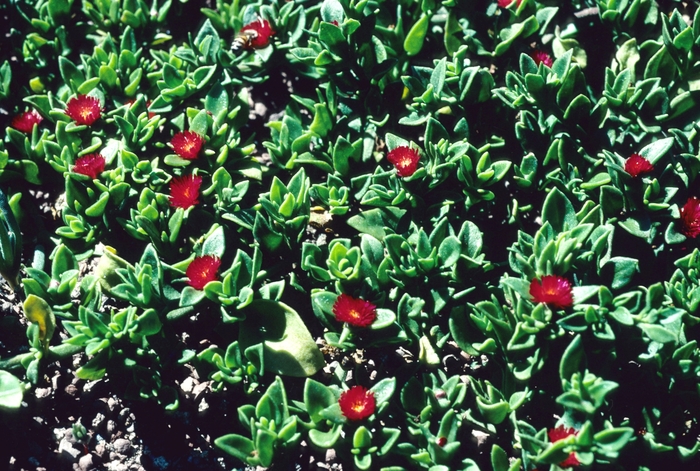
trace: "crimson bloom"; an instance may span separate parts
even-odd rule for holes
[[[564,309],[573,305],[573,297],[571,283],[566,278],[555,275],[544,275],[541,280],[533,279],[531,282],[529,292],[534,302],[539,303],[544,303],[559,309]]]
[[[346,294],[342,294],[337,297],[333,307],[333,312],[336,319],[340,322],[346,322],[351,325],[358,327],[367,327],[373,323],[377,316],[375,305],[367,301],[357,298],[352,297]]]
[[[170,181],[170,205],[173,207],[187,209],[199,203],[198,199],[199,195],[199,191],[202,181],[202,177],[193,175],[185,175],[187,176],[175,177]]]
[[[199,257],[195,257],[186,270],[186,275],[188,278],[188,284],[192,287],[198,290],[202,290],[208,282],[217,281],[217,271],[221,265],[221,261],[218,257],[211,255],[206,255]]]
[[[417,168],[418,162],[420,158],[419,152],[415,149],[405,146],[400,146],[388,152],[387,159],[397,169],[397,174],[401,177],[408,177],[414,174]]]
[[[101,117],[102,109],[99,100],[94,97],[86,95],[78,95],[77,97],[71,98],[68,102],[65,110],[65,114],[74,120],[77,124],[90,126]]]
[[[362,386],[354,386],[341,394],[338,402],[342,413],[347,419],[354,421],[358,421],[366,418],[373,414],[376,408],[376,401],[373,393]]]
[[[170,142],[174,150],[181,158],[188,160],[193,160],[197,158],[204,142],[202,136],[192,131],[183,131],[175,134]]]
[[[498,6],[504,8],[505,8],[511,5],[514,1],[515,0],[498,0]],[[517,0],[517,2],[516,6],[519,7],[522,1],[523,0]]]
[[[652,164],[645,158],[640,155],[635,153],[630,156],[625,162],[624,168],[627,173],[631,176],[635,178],[642,174],[650,173],[654,168]]]
[[[567,438],[578,433],[572,428],[566,428],[562,425],[560,425],[554,429],[548,430],[548,436],[551,443],[554,443]],[[577,458],[574,452],[571,452],[567,458],[567,459],[559,463],[558,466],[562,468],[568,468],[578,466],[581,464]]]
[[[91,154],[83,155],[76,160],[73,168],[73,172],[90,177],[90,178],[95,179],[104,171],[105,165],[105,159],[100,153],[93,153]]]
[[[700,200],[696,197],[690,197],[680,211],[681,227],[680,232],[689,238],[696,238],[700,233]]]
[[[240,32],[240,35],[246,38],[245,45],[246,49],[260,49],[269,45],[271,36],[275,34],[268,21],[261,18],[250,23],[242,28]]]
[[[28,133],[32,132],[34,126],[40,123],[44,118],[35,110],[31,110],[20,114],[14,117],[11,122],[11,126],[15,129],[24,133]]]
[[[553,60],[551,56],[545,52],[537,49],[531,51],[529,55],[533,59],[538,67],[542,62],[546,66],[551,68],[553,64]]]

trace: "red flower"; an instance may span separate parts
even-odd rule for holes
[[[633,177],[636,177],[642,174],[651,172],[654,168],[652,164],[645,158],[640,155],[635,153],[631,155],[628,159],[626,159],[624,168],[627,173]]]
[[[174,150],[181,158],[188,160],[193,160],[197,158],[204,142],[202,136],[192,131],[182,131],[184,132],[179,132],[174,135],[171,141]]]
[[[377,316],[375,305],[367,301],[344,294],[340,294],[337,298],[333,306],[333,312],[336,319],[340,322],[346,322],[351,325],[358,327],[367,327],[373,323]]]
[[[498,0],[498,6],[504,8],[505,8],[511,5],[512,4],[514,0]],[[522,1],[523,0],[517,0],[517,2],[516,6],[519,7]]]
[[[548,436],[552,444],[553,443],[567,438],[578,433],[572,428],[566,428],[562,425],[560,425],[554,429],[550,429],[548,432]],[[577,458],[574,452],[571,452],[567,459],[558,464],[559,467],[564,468],[568,468],[578,466],[581,464]]]
[[[350,420],[355,421],[361,420],[367,418],[375,412],[376,404],[374,393],[369,391],[364,386],[354,386],[341,394],[338,402],[343,415]]]
[[[196,257],[189,265],[186,271],[186,275],[188,278],[188,284],[192,287],[198,290],[202,290],[208,282],[217,280],[217,271],[221,264],[220,258],[212,255],[205,255],[200,257]]]
[[[90,178],[95,179],[104,171],[105,165],[105,159],[101,154],[95,153],[84,155],[77,159],[73,167],[73,172],[90,177]]]
[[[102,110],[98,99],[94,97],[85,95],[78,95],[78,96],[70,99],[67,104],[65,114],[74,120],[77,124],[90,126],[101,117]]]
[[[35,110],[30,110],[32,111],[27,111],[16,116],[12,119],[11,126],[15,129],[24,133],[28,133],[32,132],[34,126],[40,123],[44,118]]]
[[[202,176],[187,175],[180,177],[174,177],[170,183],[170,205],[173,207],[187,209],[199,203],[198,199],[199,195],[199,191],[202,181]]]
[[[268,21],[261,18],[250,23],[242,28],[239,35],[245,38],[245,47],[248,49],[260,49],[269,45],[271,36],[275,34]]]
[[[695,238],[700,234],[700,200],[696,197],[690,197],[680,211],[681,227],[681,231],[686,237]]]
[[[538,67],[542,63],[547,66],[551,68],[553,64],[553,60],[551,56],[545,52],[537,49],[530,52],[530,56]]]
[[[388,161],[393,164],[397,171],[397,174],[401,177],[408,177],[414,174],[416,170],[420,156],[417,150],[406,146],[400,146],[388,152],[387,159]]]
[[[571,283],[565,278],[555,275],[546,275],[541,278],[541,282],[534,278],[531,282],[529,292],[534,302],[539,303],[545,303],[559,309],[564,309],[573,305],[573,299]]]

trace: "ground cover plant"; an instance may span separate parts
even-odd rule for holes
[[[699,132],[700,68],[700,11],[696,2],[639,0],[321,0],[260,1],[104,0],[14,0],[0,5],[8,29],[0,52],[0,272],[4,280],[0,324],[0,461],[14,469],[227,469],[231,468],[403,470],[684,469],[697,462],[700,446],[700,250]]]

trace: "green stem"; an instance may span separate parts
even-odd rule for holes
[[[83,350],[82,346],[68,344],[63,344],[50,347],[46,355],[45,356],[48,361],[53,361],[62,359],[78,353]],[[34,356],[36,352],[27,352],[4,360],[0,360],[0,370],[11,370],[19,368],[25,359]]]

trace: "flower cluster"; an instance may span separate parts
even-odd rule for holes
[[[406,146],[399,146],[389,152],[386,159],[396,168],[397,174],[401,177],[408,177],[414,174],[417,168],[420,156],[417,150]]]
[[[338,402],[342,413],[346,418],[352,421],[357,421],[365,419],[374,413],[376,406],[376,401],[373,393],[362,386],[354,386],[341,394]]]
[[[534,49],[536,50],[531,51],[529,55],[534,61],[537,66],[541,64],[551,68],[553,64],[553,59],[550,55],[543,51],[538,49]]]
[[[541,280],[533,279],[531,282],[529,292],[534,302],[539,303],[544,303],[552,307],[559,309],[564,309],[573,306],[573,297],[571,283],[566,278],[555,275],[544,275]]]
[[[548,437],[551,443],[554,443],[567,438],[571,436],[574,436],[578,433],[572,428],[567,428],[562,425],[555,428],[548,431]],[[571,452],[567,458],[567,459],[559,463],[558,466],[561,468],[569,468],[577,466],[581,464],[574,452]]]
[[[260,49],[269,45],[271,37],[275,32],[271,27],[270,23],[266,19],[259,18],[259,19],[248,24],[243,27],[240,32],[240,36],[244,38],[244,47],[248,49]]]
[[[502,8],[506,8],[516,1],[516,0],[498,0],[498,6]],[[523,0],[517,0],[516,6],[517,7],[519,7],[522,1]]]
[[[91,153],[77,158],[73,167],[73,172],[90,177],[90,178],[95,179],[104,171],[105,165],[105,159],[100,153]]]
[[[204,289],[207,283],[217,280],[217,272],[221,264],[220,258],[210,255],[205,255],[203,256],[194,258],[187,268],[186,273],[188,280],[188,284],[195,289],[200,290]]]
[[[630,156],[625,162],[624,166],[624,170],[631,176],[635,178],[641,175],[651,172],[654,168],[652,164],[645,158],[640,155],[635,153]]]
[[[24,133],[31,133],[35,125],[37,125],[43,121],[43,117],[35,110],[31,110],[20,114],[14,117],[11,122],[11,126],[15,129]]]
[[[691,196],[680,210],[681,227],[681,231],[687,238],[696,238],[700,233],[700,199]]]
[[[101,117],[102,109],[100,102],[97,98],[86,95],[78,95],[78,96],[70,99],[66,105],[65,114],[75,121],[76,124],[90,126],[96,122]]]
[[[203,137],[195,132],[189,131],[183,131],[175,134],[170,142],[176,154],[177,154],[184,159],[189,160],[197,159],[204,142]]]
[[[336,319],[340,322],[346,322],[351,325],[358,327],[367,327],[373,323],[377,316],[375,305],[367,301],[344,294],[342,294],[337,297],[333,307],[333,312]]]
[[[185,175],[187,176],[175,177],[170,181],[170,203],[172,207],[187,209],[199,203],[199,192],[202,181],[202,177],[197,175]]]

